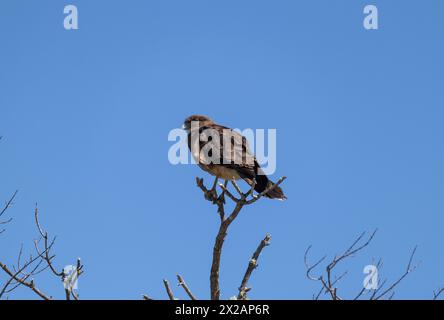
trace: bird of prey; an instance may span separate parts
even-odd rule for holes
[[[188,146],[194,159],[201,169],[216,177],[215,186],[218,178],[228,181],[242,179],[247,182],[251,187],[254,183],[254,190],[260,193],[270,189],[264,196],[273,199],[285,200],[286,198],[282,190],[279,186],[271,187],[275,184],[270,181],[263,171],[249,148],[247,139],[239,133],[227,127],[217,124],[208,117],[201,115],[192,115],[185,119],[183,129],[187,131],[188,135]]]

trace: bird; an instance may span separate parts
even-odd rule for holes
[[[260,194],[269,189],[263,196],[272,199],[284,200],[287,199],[281,188],[271,181],[261,168],[256,158],[249,148],[247,139],[235,130],[218,124],[208,117],[203,115],[191,115],[185,119],[182,128],[188,133],[188,147],[195,161],[201,169],[216,177],[213,187],[214,189],[219,178],[226,181],[230,181],[242,179],[251,186],[254,186],[254,190]]]

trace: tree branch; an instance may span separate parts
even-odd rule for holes
[[[53,265],[53,260],[56,256],[51,254],[51,250],[55,242],[55,236],[50,242],[48,234],[40,225],[37,206],[34,213],[35,224],[41,239],[34,240],[34,248],[37,254],[34,258],[31,254],[29,259],[22,265],[22,261],[23,244],[20,248],[17,260],[17,266],[11,269],[5,264],[0,261],[0,268],[10,277],[0,291],[0,298],[5,294],[11,292],[21,285],[29,288],[40,297],[46,300],[52,299],[52,297],[44,293],[37,288],[33,279],[27,280],[48,269],[54,275],[61,280],[64,286],[65,299],[69,300],[73,299],[78,300],[78,294],[73,289],[74,284],[73,280],[77,281],[78,277],[83,273],[83,266],[78,258],[76,268],[72,273],[68,274],[63,270],[59,273]],[[38,248],[41,241],[43,244],[43,249]]]
[[[441,288],[433,292],[433,300],[438,300],[439,296],[444,292],[444,287]]]
[[[252,273],[258,266],[257,262],[262,251],[267,245],[268,247],[271,237],[271,236],[267,234],[263,240],[260,243],[249,262],[247,269],[242,280],[241,284],[239,288],[238,300],[246,300],[247,296],[246,294],[251,290],[251,288],[247,288],[247,285],[250,277]]]
[[[169,284],[168,280],[164,279],[163,278],[163,282],[168,296],[170,300],[175,300],[173,292]]]
[[[0,293],[0,299],[6,291],[8,287],[12,282],[12,280],[16,281],[19,284],[28,287],[40,297],[45,300],[51,300],[52,298],[44,293],[35,286],[34,280],[26,281],[29,276],[21,278],[20,279],[19,274],[29,266],[43,256],[39,255],[35,257],[31,257],[29,261],[21,268],[17,272],[13,272],[4,264],[0,261],[0,267],[10,276],[10,280],[6,283]]]
[[[317,295],[313,296],[317,300],[322,293],[330,295],[332,300],[341,300],[337,292],[338,290],[337,283],[349,272],[347,271],[338,276],[333,273],[338,264],[344,260],[355,255],[368,246],[373,239],[377,231],[376,229],[363,244],[359,245],[362,241],[365,235],[365,232],[360,235],[353,243],[350,247],[345,250],[342,254],[334,256],[331,262],[328,263],[325,269],[325,273],[318,276],[313,276],[312,272],[319,264],[325,260],[325,256],[312,265],[308,261],[308,254],[311,248],[310,245],[307,249],[304,256],[304,260],[307,270],[306,275],[309,280],[317,281],[321,284],[321,288]],[[392,299],[394,295],[394,288],[398,286],[401,281],[411,272],[415,270],[416,266],[411,267],[416,250],[416,246],[411,255],[405,271],[391,286],[384,290],[383,289],[387,281],[385,280],[375,289],[369,299],[372,300],[379,300],[387,296],[389,300]],[[355,300],[359,299],[367,290],[364,286],[359,292],[354,299]],[[378,271],[382,266],[382,260],[380,259],[375,266]]]
[[[240,198],[235,197],[227,188],[227,181],[223,184],[219,184],[219,187],[223,190],[219,197],[213,183],[213,188],[209,190],[205,187],[201,178],[196,178],[197,185],[204,193],[205,199],[211,202],[217,206],[220,217],[220,225],[216,237],[213,249],[213,255],[210,276],[210,294],[212,300],[219,300],[220,298],[219,276],[220,266],[220,262],[223,246],[228,229],[232,222],[236,219],[242,208],[246,205],[252,204],[281,184],[287,177],[281,177],[276,184],[270,186],[258,195],[254,195],[253,192],[256,182],[254,180],[248,192],[244,193],[242,192],[234,179],[232,181],[233,186],[239,194]],[[226,195],[234,202],[235,206],[231,213],[227,216],[225,216],[225,202],[224,195]],[[251,200],[247,198],[251,196]],[[217,177],[215,182],[217,182]]]
[[[5,203],[4,207],[0,210],[0,217],[11,207],[16,196],[18,192],[18,190],[16,190],[9,200]],[[2,222],[0,219],[0,225],[4,225],[11,222],[12,220],[12,218],[10,218]],[[0,232],[0,234],[4,232],[5,230],[6,229],[1,229]]]
[[[412,262],[417,249],[417,247],[416,245],[414,249],[413,249],[411,254],[405,271],[401,276],[400,278],[395,281],[392,285],[381,294],[375,297],[374,296],[374,300],[378,300],[382,298],[387,294],[391,292],[396,286],[398,286],[401,281],[410,273],[415,270],[417,266],[413,266],[412,268]]]
[[[182,277],[178,274],[177,273],[178,285],[181,286],[182,286],[185,291],[192,301],[193,300],[197,300],[197,299],[191,291],[187,285]]]

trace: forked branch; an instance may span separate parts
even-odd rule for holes
[[[47,300],[52,299],[52,297],[41,290],[37,288],[34,277],[46,270],[49,269],[51,273],[61,281],[64,287],[65,297],[68,301],[72,299],[78,300],[78,295],[73,288],[79,276],[83,273],[83,266],[79,258],[73,269],[68,271],[64,269],[58,272],[54,264],[55,255],[50,252],[56,240],[55,236],[51,239],[46,231],[42,228],[39,219],[37,206],[34,213],[35,224],[39,234],[39,239],[34,241],[34,248],[36,252],[36,256],[30,255],[28,260],[22,262],[23,245],[21,247],[18,256],[16,265],[9,266],[4,263],[0,262],[0,268],[7,274],[8,279],[0,290],[0,298],[7,294],[12,292],[21,285],[29,288],[41,298]],[[12,201],[11,199],[6,206],[8,207]]]
[[[253,181],[248,191],[244,193],[241,190],[234,179],[231,181],[233,186],[239,195],[239,197],[234,196],[231,191],[227,188],[227,181],[223,184],[218,184],[222,191],[220,195],[218,195],[216,187],[217,181],[217,177],[214,182],[212,189],[207,189],[203,183],[203,179],[196,178],[198,187],[203,191],[206,200],[210,201],[218,207],[218,212],[220,216],[220,224],[213,249],[213,256],[210,274],[210,292],[212,300],[220,300],[219,272],[220,270],[220,262],[223,246],[228,229],[231,224],[237,217],[243,207],[254,203],[263,197],[263,196],[277,187],[287,178],[283,177],[278,180],[276,184],[271,185],[262,192],[257,195],[253,194],[256,181]],[[226,215],[225,210],[225,194],[233,201],[235,206],[229,215]]]

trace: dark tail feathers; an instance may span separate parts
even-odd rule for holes
[[[268,188],[274,185],[274,183],[270,181],[266,175],[256,175],[256,181],[255,190],[259,193],[263,192],[264,191]],[[287,199],[282,190],[279,186],[275,186],[275,187],[264,195],[266,197],[272,199],[276,199],[283,200]]]

